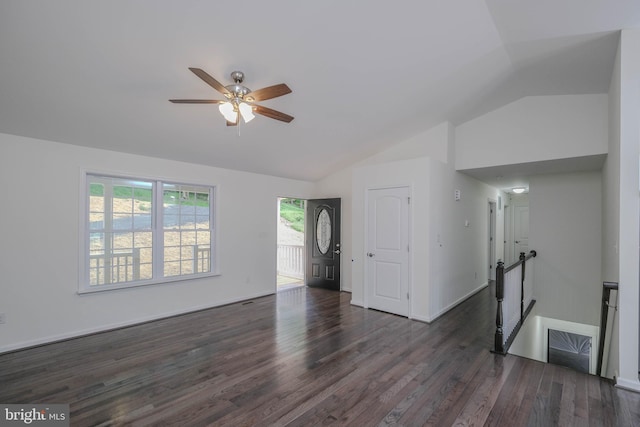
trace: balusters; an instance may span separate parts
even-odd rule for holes
[[[535,301],[531,300],[529,307],[525,308],[525,293],[525,270],[526,262],[537,255],[536,251],[531,250],[529,254],[520,253],[519,260],[513,264],[505,268],[503,261],[498,261],[496,269],[496,297],[497,303],[495,340],[493,352],[502,354],[506,354],[511,340],[513,339],[524,322],[527,313],[525,310],[530,309]],[[517,302],[519,298],[520,304],[520,309],[518,314],[517,307]],[[505,311],[506,313],[506,326],[505,323]],[[520,285],[518,291],[518,281]],[[520,293],[518,297],[517,292]]]
[[[494,351],[498,353],[505,353],[504,342],[503,323],[504,325],[503,313],[504,285],[504,262],[498,261],[496,269],[496,298],[498,303],[496,317],[496,326]]]
[[[521,252],[519,258],[519,259],[522,263],[521,278],[521,282],[520,305],[520,321],[522,321],[524,317],[524,294],[525,296],[524,287],[525,275],[526,257],[524,252]]]

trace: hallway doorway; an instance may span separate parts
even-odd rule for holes
[[[491,199],[488,203],[488,281],[495,280],[496,254],[496,202]]]
[[[277,198],[277,272],[276,283],[277,291],[281,291],[304,286],[305,260],[305,249],[304,245],[305,239],[304,229],[306,200],[293,198]]]

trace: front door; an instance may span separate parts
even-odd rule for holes
[[[404,316],[409,316],[409,187],[399,187],[397,188],[373,189],[368,191],[366,261],[366,274],[365,281],[367,289],[368,307]]]
[[[306,200],[306,225],[305,229],[307,253],[306,259],[305,280],[306,285],[313,287],[319,287],[334,290],[340,290],[340,215],[341,199],[324,199]]]

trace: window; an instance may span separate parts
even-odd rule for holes
[[[79,292],[88,292],[142,285],[210,275],[214,274],[214,235],[213,220],[215,188],[210,186],[179,184],[155,180],[87,174],[85,191],[86,199],[83,263],[85,267]]]

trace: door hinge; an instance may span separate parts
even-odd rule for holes
[[[410,296],[408,292],[407,293],[407,298],[409,301],[410,297]]]
[[[410,249],[408,244],[407,247],[407,252],[410,252]]]
[[[411,202],[411,197],[407,197],[408,203],[409,205]]]

